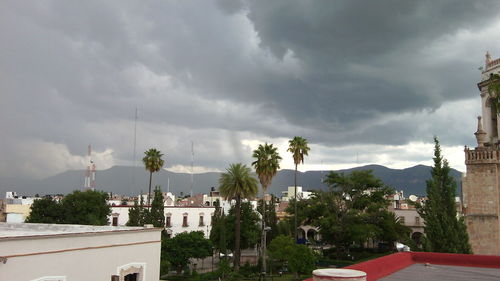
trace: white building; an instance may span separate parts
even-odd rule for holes
[[[165,222],[165,226],[169,234],[174,236],[178,233],[196,231],[201,231],[205,233],[206,237],[209,237],[211,226],[211,221],[216,207],[206,206],[164,206]],[[128,213],[131,206],[115,206],[110,208],[112,214],[110,220],[111,225],[125,226],[129,218]]]
[[[282,191],[282,201],[290,201],[290,200],[295,198],[295,186],[288,186],[288,187],[287,191]],[[297,198],[300,200],[305,199],[309,199],[312,194],[312,192],[307,191],[303,191],[301,186],[297,186]]]
[[[68,225],[42,224],[12,224],[0,223],[0,280],[25,281],[82,281],[95,280],[130,281],[149,281],[159,280],[159,274],[161,243],[161,229],[153,228]]]

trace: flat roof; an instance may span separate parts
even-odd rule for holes
[[[439,265],[432,264],[428,265],[424,264],[414,264],[378,280],[383,281],[395,281],[406,280],[410,281],[431,280],[436,280],[465,281],[476,280],[493,281],[500,280],[500,269],[496,268],[468,267],[461,266]]]
[[[49,224],[27,223],[0,223],[0,239],[5,238],[12,238],[16,237],[18,238],[32,236],[44,236],[53,235],[70,234],[93,233],[99,233],[119,231],[135,231],[145,229],[144,227],[109,226],[74,225],[66,224]]]

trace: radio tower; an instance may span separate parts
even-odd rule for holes
[[[87,166],[85,177],[84,188],[86,190],[95,190],[96,185],[95,180],[96,166],[91,157],[91,145],[88,145]]]
[[[194,143],[192,140],[191,145],[192,154],[191,163],[191,182],[190,197],[193,197],[193,193],[194,179],[193,172],[194,174]]]

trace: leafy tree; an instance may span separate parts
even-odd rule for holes
[[[394,249],[394,243],[397,241],[401,241],[405,244],[408,244],[409,238],[411,233],[411,229],[403,224],[399,218],[392,212],[385,210],[371,216],[371,220],[379,229],[379,230],[376,236],[378,240],[387,242],[390,246],[393,251]]]
[[[239,270],[241,251],[240,247],[241,221],[241,203],[243,198],[253,198],[257,193],[258,188],[257,185],[257,180],[251,176],[251,170],[245,165],[239,163],[237,164],[231,164],[227,170],[226,168],[226,173],[221,174],[219,181],[219,189],[222,196],[229,200],[235,200],[235,229],[234,260],[233,262],[235,270]]]
[[[241,212],[240,221],[241,219],[240,237],[240,248],[245,249],[249,248],[254,247],[257,243],[259,239],[260,233],[258,222],[259,222],[259,217],[257,213],[253,210],[252,205],[248,202],[242,202],[240,212]],[[228,248],[236,252],[236,243],[235,239],[236,235],[230,235],[236,232],[236,224],[237,220],[236,213],[236,205],[230,209],[228,214],[225,219],[226,223],[225,228],[228,234],[227,245]]]
[[[159,151],[154,148],[152,148],[145,152],[145,157],[143,158],[143,162],[145,166],[145,169],[149,171],[150,172],[149,185],[149,189],[147,201],[147,205],[150,206],[151,202],[151,195],[152,175],[155,171],[156,172],[160,171],[164,164],[164,162],[161,157],[164,155]]]
[[[35,200],[31,206],[31,210],[29,215],[26,219],[26,223],[49,223],[53,224],[62,223],[64,219],[62,210],[61,205],[50,197],[45,197],[41,199]]]
[[[77,190],[72,193],[65,196],[60,202],[56,202],[49,198],[40,199],[35,201],[31,208],[31,213],[26,222],[37,223],[52,223],[71,224],[94,225],[108,225],[108,217],[111,212],[109,205],[107,203],[108,196],[105,192],[88,190],[83,192]]]
[[[64,197],[61,202],[65,218],[64,223],[72,224],[95,225],[108,225],[108,217],[112,211],[107,203],[108,194],[101,191],[79,191],[77,190],[72,193]]]
[[[290,270],[294,273],[296,278],[298,277],[298,273],[310,273],[315,267],[315,263],[316,259],[314,253],[308,247],[304,245],[300,245],[295,243],[293,238],[289,236],[280,235],[271,241],[269,248],[269,257],[283,266],[283,265],[288,264]]]
[[[308,156],[309,149],[307,139],[299,136],[295,136],[292,140],[289,140],[289,147],[287,151],[291,152],[293,157],[295,166],[294,183],[294,198],[297,199],[297,173],[299,163],[304,163],[304,156]],[[294,226],[295,240],[299,239],[298,238],[297,230],[298,228],[297,216],[295,216]],[[297,207],[297,201],[296,199],[294,204],[295,208],[294,214],[298,214]]]
[[[174,238],[167,238],[165,235],[162,239],[162,252],[161,250],[162,259],[167,261],[176,268],[177,273],[180,274],[183,268],[188,265],[191,258],[201,259],[210,256],[212,253],[212,242],[204,237],[204,233],[201,231],[187,232],[177,234]]]
[[[278,225],[278,217],[277,219],[275,204],[276,206],[276,197],[273,195],[271,195],[271,200],[270,204],[266,204],[265,207],[265,214],[266,212],[265,221],[265,225],[271,229],[267,232],[267,245],[271,241],[279,234]],[[262,216],[262,209],[264,208],[263,204],[263,200],[262,199],[258,201],[258,205],[257,209]]]
[[[302,211],[306,214],[307,220],[310,224],[320,227],[319,232],[323,240],[335,246],[338,259],[342,253],[349,252],[349,248],[354,244],[362,245],[369,238],[374,238],[381,235],[382,230],[379,218],[386,211],[388,204],[387,196],[392,193],[392,190],[384,185],[381,180],[373,176],[371,170],[361,170],[347,174],[332,172],[327,175],[325,182],[329,187],[329,191],[316,191],[310,200],[303,200],[304,207]]]
[[[257,149],[253,151],[253,156],[256,160],[251,164],[255,169],[262,187],[263,193],[263,199],[268,187],[271,183],[273,178],[277,172],[280,167],[279,163],[282,158],[280,157],[276,147],[273,147],[273,144],[269,144],[265,143],[264,145],[261,144]],[[264,199],[262,209],[262,224],[263,232],[262,238],[263,252],[262,256],[263,260],[263,272],[266,272],[266,266],[265,257],[266,259],[265,248],[266,245],[265,240],[265,231],[264,231],[266,219],[266,203]]]
[[[210,239],[213,243],[215,248],[221,253],[225,255],[227,254],[226,249],[227,249],[226,232],[226,217],[223,210],[220,206],[220,201],[217,199],[214,204],[215,208],[214,214],[212,218],[212,227],[210,233]]]
[[[434,155],[434,165],[431,172],[432,177],[427,182],[427,195],[428,199],[423,206],[419,206],[419,212],[421,216],[425,221],[424,229],[426,236],[425,240],[427,249],[434,252],[455,253],[471,253],[471,248],[469,242],[463,217],[458,218],[455,201],[456,183],[454,179],[450,174],[450,168],[447,161],[442,156],[438,139],[435,136],[434,140],[435,144]]]

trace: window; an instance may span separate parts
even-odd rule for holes
[[[417,216],[415,218],[415,223],[417,226],[420,225],[420,218],[421,217]]]
[[[166,227],[170,227],[172,226],[171,223],[171,215],[172,215],[171,213],[167,213],[165,216],[165,225]]]
[[[118,217],[113,217],[112,220],[112,226],[118,226]]]
[[[190,226],[188,224],[188,215],[189,214],[185,213],[183,215],[183,222],[182,227],[186,227]]]
[[[400,216],[399,219],[399,221],[403,224],[405,224],[405,217],[404,216]]]
[[[138,273],[131,273],[133,274],[129,274],[124,277],[124,281],[137,281],[138,279]]]
[[[204,217],[205,216],[201,215],[199,217],[199,226],[204,226]]]

